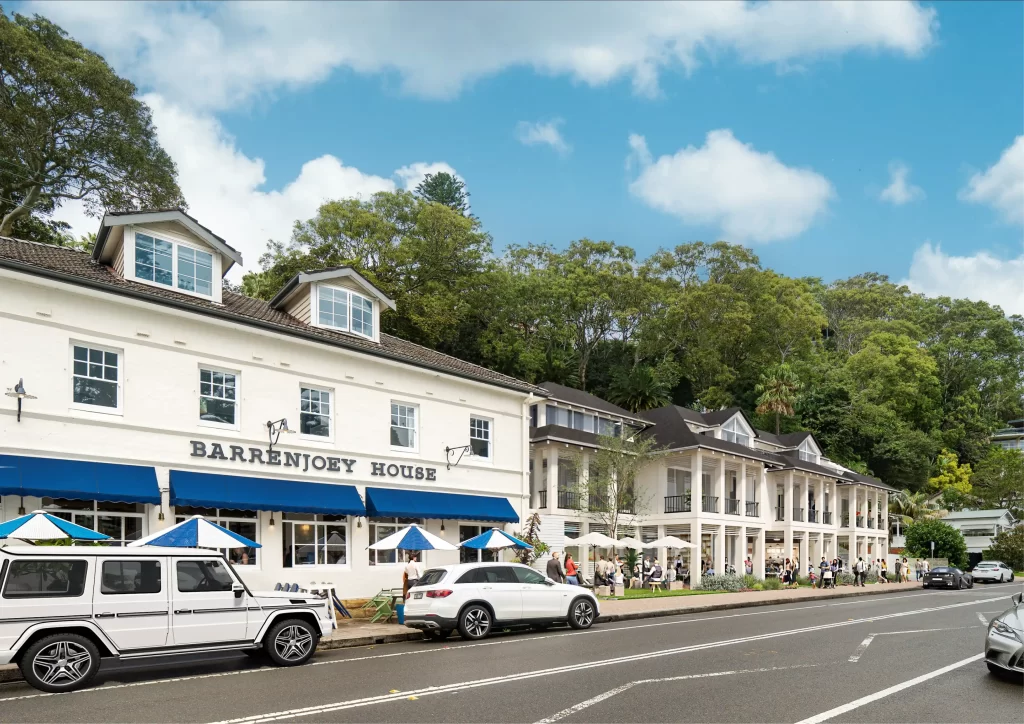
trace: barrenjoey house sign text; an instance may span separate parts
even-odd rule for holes
[[[191,457],[198,457],[229,462],[245,462],[253,464],[294,468],[303,472],[310,470],[353,473],[358,463],[356,459],[317,455],[234,445],[224,445],[215,442],[191,441]],[[370,475],[375,476],[424,480],[436,480],[436,468],[371,461]]]

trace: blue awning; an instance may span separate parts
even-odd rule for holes
[[[170,505],[322,514],[363,516],[367,513],[357,490],[351,485],[329,484],[172,470],[170,474]]]
[[[366,488],[366,514],[373,517],[393,517],[493,521],[516,523],[520,519],[507,498],[435,492],[374,488]]]
[[[10,455],[0,455],[0,494],[115,502],[160,504],[160,495],[155,472],[153,467]]]

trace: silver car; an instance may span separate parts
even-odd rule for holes
[[[1000,561],[981,561],[973,568],[972,573],[974,580],[978,582],[1012,582],[1014,579],[1014,573],[1012,569],[1004,563]]]
[[[1024,675],[1024,605],[1022,601],[1024,593],[1018,592],[1012,596],[1013,606],[998,616],[990,622],[986,638],[985,653],[986,663],[991,673],[999,675],[1014,675],[1018,678]]]

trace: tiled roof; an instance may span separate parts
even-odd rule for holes
[[[545,391],[534,385],[381,332],[380,343],[308,325],[282,312],[270,308],[266,302],[223,290],[222,305],[171,290],[142,284],[122,278],[110,268],[93,261],[89,254],[69,248],[0,237],[0,266],[32,274],[77,284],[210,316],[304,338],[408,364],[527,393],[545,395]]]
[[[549,392],[549,397],[565,402],[633,420],[641,420],[644,419],[627,410],[604,400],[590,393],[574,388],[551,382],[541,382],[540,386]]]
[[[598,434],[557,425],[546,425],[538,428],[531,428],[529,432],[531,443],[549,440],[564,442],[573,442],[592,447],[599,447]]]

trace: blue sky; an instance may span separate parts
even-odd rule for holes
[[[1024,4],[1011,2],[915,4],[914,2],[662,5],[567,4],[259,5],[30,3],[26,7],[58,22],[136,82],[154,109],[162,141],[181,166],[182,185],[194,214],[240,247],[252,269],[267,237],[284,238],[293,220],[310,216],[322,199],[411,185],[427,170],[452,169],[467,181],[474,209],[500,248],[509,243],[546,242],[559,246],[584,236],[632,245],[641,255],[686,241],[723,239],[753,246],[766,265],[785,274],[833,279],[876,270],[925,292],[988,299],[1010,312],[1024,313],[1024,122]],[[68,208],[72,223],[94,226]]]

